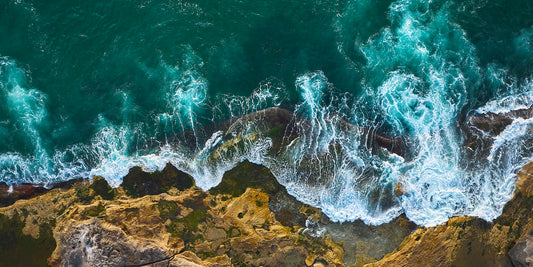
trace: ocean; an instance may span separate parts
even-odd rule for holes
[[[418,225],[434,226],[453,216],[469,215],[491,220],[497,217],[513,194],[517,171],[533,158],[533,118],[522,114],[531,110],[533,103],[533,2],[526,0],[504,0],[432,1],[412,0],[282,1],[140,0],[72,1],[0,0],[0,181],[9,184],[30,183],[47,185],[80,177],[103,176],[115,187],[134,165],[149,171],[163,168],[167,162],[192,175],[200,188],[207,189],[217,185],[226,171],[245,159],[268,167],[288,192],[303,202],[319,208],[334,221],[351,221],[360,219],[369,224],[386,223],[403,213]],[[290,111],[290,127],[268,129],[272,107]],[[496,130],[479,127],[472,120],[481,115],[507,121]],[[396,150],[373,145],[377,135],[403,148]]]

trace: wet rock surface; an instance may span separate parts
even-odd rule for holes
[[[514,110],[504,113],[479,113],[475,112],[465,117],[465,121],[459,124],[466,134],[466,138],[464,144],[465,147],[470,149],[470,156],[475,157],[487,157],[492,145],[493,139],[503,132],[507,126],[511,125],[515,119],[519,118],[526,119],[533,117],[533,107],[529,108]]]
[[[121,185],[129,196],[136,197],[141,197],[147,195],[156,195],[164,192],[174,187],[180,190],[183,190],[194,185],[194,181],[191,176],[179,170],[170,164],[167,164],[163,170],[150,173],[144,171],[139,167],[133,167],[123,179],[123,181]]]
[[[54,184],[48,188],[43,185],[27,184],[21,184],[9,186],[4,183],[0,183],[0,207],[5,207],[13,204],[18,200],[26,199],[30,199],[44,194],[48,192],[52,189],[58,188],[67,189],[72,187],[76,183],[84,181],[85,179],[80,178]]]
[[[452,218],[445,224],[430,228],[420,227],[403,241],[396,251],[387,255],[383,259],[367,266],[530,266],[520,264],[528,264],[533,255],[528,247],[533,229],[533,163],[529,163],[519,172],[517,186],[513,199],[505,205],[502,215],[492,222],[488,222],[472,217],[458,217]]]
[[[525,119],[533,117],[533,107],[529,107],[531,108],[523,109],[513,110],[506,113],[499,114],[491,113],[491,112],[484,114],[480,113],[476,113],[470,117],[470,124],[474,126],[480,130],[488,133],[492,135],[497,135],[501,133],[506,127],[512,123],[514,118],[521,118]]]
[[[266,167],[252,163],[248,161],[244,161],[235,168],[225,173],[220,184],[208,191],[213,195],[224,194],[228,194],[233,196],[237,196],[243,194],[247,188],[253,188],[258,189],[269,195],[270,200],[268,204],[271,211],[274,212],[276,219],[286,226],[298,225],[302,227],[305,225],[306,216],[297,212],[303,204],[294,197],[288,194],[286,190],[276,179],[270,171]]]
[[[22,184],[18,185],[8,186],[3,182],[0,186],[0,206],[8,206],[14,203],[20,199],[29,199],[43,194],[50,191],[42,186],[29,184]]]

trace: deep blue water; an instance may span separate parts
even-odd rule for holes
[[[517,169],[532,159],[533,119],[512,117],[513,122],[495,136],[480,131],[490,146],[474,152],[466,146],[468,118],[476,115],[531,108],[533,100],[533,2],[526,0],[490,1],[355,0],[345,1],[183,1],[179,0],[163,1],[46,1],[0,0],[0,183],[51,183],[79,177],[103,176],[117,186],[130,167],[140,165],[147,170],[162,168],[168,161],[192,175],[204,190],[216,185],[224,172],[245,159],[267,166],[287,189],[300,200],[320,208],[331,218],[338,221],[361,219],[368,223],[377,224],[389,221],[403,212],[417,224],[436,225],[455,215],[473,215],[489,220],[497,217],[513,192]],[[269,152],[274,144],[270,136],[257,131],[260,121],[247,121],[239,132],[222,133],[212,125],[263,109],[280,106],[296,114],[299,137],[275,155]],[[408,157],[381,150],[377,153],[367,146],[368,132],[368,128],[385,136],[403,138],[409,151]],[[236,140],[246,140],[235,153],[213,157],[214,153]],[[406,194],[396,197],[392,189],[400,183]],[[345,121],[355,126],[348,130],[342,126]]]

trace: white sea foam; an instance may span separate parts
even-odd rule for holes
[[[274,79],[266,79],[265,81],[261,82],[258,88],[252,92],[251,96],[240,96],[224,94],[219,99],[221,103],[219,106],[215,107],[215,112],[219,111],[224,113],[223,109],[228,109],[228,112],[231,118],[236,118],[246,114],[248,114],[271,107],[276,107],[280,106],[282,102],[286,100],[286,94],[284,86],[278,81]]]
[[[516,93],[491,101],[476,110],[477,113],[484,114],[489,113],[500,114],[504,114],[514,110],[527,109],[531,108],[533,104],[533,81],[528,80],[517,90],[511,90]]]
[[[88,144],[76,144],[60,151],[47,151],[39,127],[47,119],[46,96],[36,89],[29,89],[26,73],[5,57],[0,60],[0,88],[13,121],[22,128],[33,149],[31,156],[9,151],[0,155],[0,175],[7,183],[34,182],[50,183],[77,177],[103,176],[114,186],[118,186],[131,167],[140,166],[147,171],[162,169],[169,162],[193,176],[199,188],[208,189],[220,183],[223,174],[244,160],[267,166],[289,192],[303,202],[319,208],[334,221],[351,221],[359,219],[371,224],[386,223],[404,212],[408,218],[421,225],[431,226],[444,222],[451,216],[472,215],[491,220],[497,217],[514,191],[515,171],[532,158],[532,119],[517,118],[502,132],[493,138],[490,154],[472,169],[464,168],[463,137],[456,124],[459,115],[467,106],[467,97],[479,87],[481,76],[473,45],[467,40],[465,32],[450,20],[445,6],[433,8],[431,1],[399,0],[390,5],[390,25],[366,40],[357,40],[368,65],[363,66],[365,95],[359,97],[337,93],[322,71],[302,73],[295,79],[295,87],[300,95],[300,103],[295,105],[291,133],[297,137],[287,142],[276,156],[269,153],[274,141],[261,133],[261,119],[237,121],[237,117],[270,107],[280,106],[287,97],[282,83],[273,78],[265,80],[250,96],[223,95],[216,99],[208,99],[209,84],[199,71],[204,63],[193,51],[187,51],[183,65],[169,65],[163,62],[157,72],[163,72],[162,96],[167,104],[165,111],[154,115],[153,121],[136,124],[125,119],[123,125],[115,125],[102,115],[94,122],[98,129]],[[478,109],[478,113],[506,113],[512,110],[532,107],[531,82],[524,82],[525,86],[512,89],[509,96],[497,99]],[[366,146],[373,130],[382,125],[386,126],[387,133],[403,137],[409,150],[405,158],[382,149]],[[232,119],[233,125],[229,131],[203,132],[201,121],[205,119]],[[123,92],[123,116],[133,104],[127,92]],[[405,194],[397,198],[392,191],[399,182]],[[185,132],[193,132],[194,144],[188,143]],[[158,139],[157,127],[161,125],[164,138]],[[143,140],[157,140],[151,147]],[[227,111],[226,115],[217,117],[219,111]]]

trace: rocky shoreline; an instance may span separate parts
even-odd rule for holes
[[[351,223],[333,223],[317,209],[303,204],[287,193],[284,187],[279,184],[267,168],[245,161],[226,173],[221,183],[207,192],[195,187],[192,178],[169,164],[161,171],[148,173],[139,168],[132,168],[120,188],[111,188],[103,178],[95,177],[91,180],[78,180],[27,199],[22,199],[7,207],[0,208],[0,257],[4,263],[13,266],[139,266],[368,266],[477,266],[483,264],[490,266],[527,266],[531,260],[533,236],[533,163],[526,165],[520,173],[514,198],[505,206],[503,214],[492,223],[473,217],[456,217],[437,227],[418,227],[402,216],[389,223],[378,226],[369,226],[359,221]]]
[[[49,264],[53,266],[121,266],[270,266],[280,264],[288,266],[314,265],[341,266],[343,262],[343,249],[328,237],[311,235],[304,232],[304,227],[293,223],[291,219],[281,219],[285,224],[280,223],[276,218],[288,213],[286,206],[277,206],[278,216],[269,209],[274,205],[268,200],[273,196],[288,195],[265,167],[245,162],[228,174],[220,186],[205,192],[193,186],[193,180],[170,165],[160,172],[147,173],[138,168],[131,169],[120,188],[112,189],[101,177],[96,177],[91,181],[78,181],[69,189],[57,188],[31,199],[18,201],[14,204],[0,209],[0,234],[2,259],[13,265],[34,266]],[[234,179],[242,170],[255,175],[256,181],[246,184]],[[22,254],[35,250],[41,251],[41,255],[29,259]],[[303,214],[319,212],[308,207]]]
[[[388,223],[377,226],[369,226],[360,221],[341,223],[332,222],[318,209],[305,205],[289,194],[266,167],[244,161],[225,173],[219,185],[207,191],[197,188],[192,177],[169,164],[163,169],[149,174],[138,167],[131,168],[119,188],[111,188],[104,178],[78,179],[56,184],[49,188],[39,185],[24,184],[10,186],[0,183],[0,265],[19,266],[190,266],[452,266],[526,266],[532,262],[533,222],[533,163],[528,164],[519,172],[514,198],[506,204],[501,216],[491,223],[469,216],[451,218],[447,223],[434,227],[420,227],[411,222],[403,215]],[[271,153],[276,154],[287,140],[295,139],[293,114],[279,108],[272,108],[244,116],[230,123],[227,130],[238,131],[246,120],[262,119],[263,124],[258,131],[266,133],[273,141]],[[525,111],[519,114],[503,114],[494,122],[493,114],[472,116],[468,122],[470,134],[465,143],[466,147],[487,147],[487,142],[478,131],[495,128],[493,124],[501,122],[505,126],[508,121],[502,119],[531,113]],[[368,146],[406,153],[401,138],[388,138],[374,133]],[[211,160],[230,155],[238,150],[244,138],[255,138],[239,134],[212,152]],[[404,193],[401,182],[393,190],[397,198]],[[356,127],[344,122],[344,128]]]

